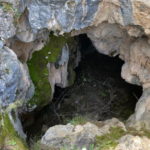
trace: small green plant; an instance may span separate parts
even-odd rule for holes
[[[10,140],[6,143],[10,146],[15,146],[17,144],[15,140],[12,139]]]
[[[86,123],[87,121],[88,123],[88,118],[81,116],[77,116],[75,117],[71,120],[67,121],[67,122],[72,124],[73,125],[80,125],[78,124],[82,125]]]
[[[97,136],[96,139],[96,150],[109,150],[111,148],[115,148],[117,146],[119,138],[120,138],[124,135],[125,135],[126,132],[122,129],[120,128],[111,128],[110,131],[110,133],[108,133],[102,136]]]
[[[66,146],[63,147],[59,149],[62,150],[78,150],[80,149],[74,148],[69,148]]]
[[[66,146],[63,147],[59,149],[62,150],[87,150],[87,148],[86,147],[78,148],[75,146],[74,146],[71,148],[70,148]],[[90,145],[88,150],[94,150],[94,144],[92,144]]]
[[[95,148],[94,144],[91,144],[89,148],[89,150],[94,150],[94,146]]]

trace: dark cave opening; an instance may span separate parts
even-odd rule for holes
[[[70,87],[63,89],[57,86],[55,88],[54,98],[50,104],[46,106],[40,111],[35,111],[29,114],[24,115],[22,121],[23,125],[28,119],[28,124],[25,125],[24,128],[25,133],[27,133],[29,140],[35,137],[41,137],[49,127],[59,124],[65,124],[74,117],[78,116],[82,116],[94,120],[104,120],[109,119],[114,117],[118,118],[123,121],[127,119],[134,112],[135,106],[138,100],[142,93],[142,88],[138,86],[132,85],[125,82],[121,77],[121,68],[124,62],[117,56],[114,58],[98,53],[90,40],[85,34],[76,37],[79,43],[81,54],[81,61],[79,65],[75,70],[76,74],[76,79],[74,84]]]
[[[54,98],[54,100],[56,103],[60,101],[62,102],[60,106],[58,111],[63,121],[65,117],[69,120],[76,116],[81,116],[86,117],[93,120],[104,120],[109,119],[114,117],[118,118],[123,121],[127,119],[130,115],[134,113],[135,106],[142,93],[142,88],[138,86],[129,84],[125,80],[121,78],[121,69],[124,62],[117,56],[115,57],[110,57],[106,55],[100,54],[93,45],[89,38],[84,34],[78,36],[81,54],[81,61],[78,67],[75,69],[76,73],[76,80],[73,86],[65,89],[62,89],[56,86],[56,92]],[[62,94],[63,99],[60,99]]]

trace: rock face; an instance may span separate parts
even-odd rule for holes
[[[21,100],[23,104],[24,102],[24,100],[28,100],[32,97],[34,92],[34,88],[29,76],[27,66],[20,63],[15,54],[12,50],[6,47],[4,47],[0,49],[1,53],[0,58],[0,105],[4,107],[5,105],[5,107],[14,102],[17,100]]]
[[[78,35],[83,33],[87,34],[99,52],[107,55],[114,56],[118,55],[125,62],[122,68],[121,76],[129,83],[139,85],[143,87],[143,94],[138,103],[137,104],[135,114],[130,119],[129,127],[137,123],[139,129],[142,125],[149,129],[150,127],[149,115],[150,103],[149,97],[150,79],[150,38],[150,24],[149,20],[150,16],[150,2],[146,0],[67,0],[29,0],[0,0],[0,48],[1,52],[0,59],[0,105],[6,106],[18,99],[26,103],[30,108],[25,110],[29,111],[39,106],[43,106],[49,102],[53,95],[54,89],[54,85],[57,84],[64,87],[69,85],[69,79],[67,79],[69,72],[74,76],[73,70],[68,68],[72,61],[68,60],[68,50],[63,50],[68,41],[62,42],[58,37],[57,42],[58,47],[53,47],[54,40],[48,41],[50,32],[58,36],[69,31],[72,35]],[[27,61],[28,63],[30,75],[36,89],[33,98],[34,89],[28,73]],[[49,94],[45,101],[40,97],[45,97],[44,92]],[[49,53],[49,49],[53,50],[54,54]],[[47,89],[41,89],[44,84]],[[42,46],[47,45],[46,51]],[[32,98],[28,105],[28,101],[32,96]],[[42,101],[37,101],[39,97]],[[6,48],[5,44],[11,49]],[[12,53],[12,49],[16,54]],[[47,57],[48,61],[44,61]],[[51,59],[49,61],[49,54]]]
[[[115,149],[116,150],[146,150],[150,149],[150,139],[149,139],[146,137],[142,137],[130,135],[126,135],[122,137],[121,138],[119,141],[119,143]]]
[[[40,29],[47,28],[51,30],[59,30],[62,32],[69,32],[74,29],[77,30],[90,26],[91,23],[93,22],[95,14],[98,9],[99,4],[101,0],[88,1],[76,0],[63,0],[60,2],[59,0],[53,1],[44,1],[40,0],[40,1],[33,0],[30,2],[23,0],[23,3],[26,5],[29,12],[29,22],[31,26],[31,28],[35,30],[36,31]]]
[[[14,24],[13,23],[14,19],[13,17],[14,15],[11,9],[11,4],[2,3],[0,6],[1,6],[0,11],[0,21],[1,19],[0,26],[0,37],[3,38],[7,39],[15,35],[16,29]]]

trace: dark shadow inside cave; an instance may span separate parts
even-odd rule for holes
[[[66,120],[70,120],[76,116],[82,116],[94,120],[104,120],[109,119],[115,117],[121,120],[126,120],[130,115],[134,113],[135,106],[138,100],[142,93],[142,88],[138,86],[130,84],[126,82],[121,77],[121,68],[124,62],[117,56],[115,57],[111,57],[101,54],[97,51],[88,37],[84,34],[79,36],[78,36],[81,54],[82,58],[79,66],[75,69],[76,73],[76,81],[74,85],[70,88],[62,89],[56,86],[56,90],[54,100],[55,103],[59,102],[58,103],[59,110],[58,111],[59,116],[59,120],[63,121]]]
[[[104,120],[115,117],[121,120],[125,120],[134,112],[135,106],[139,97],[141,96],[142,92],[142,88],[137,86],[126,83],[121,77],[120,72],[121,74],[121,68],[123,64],[123,60],[120,60],[118,56],[114,58],[98,53],[87,36],[83,34],[75,38],[78,38],[82,58],[79,66],[75,69],[76,73],[76,80],[73,86],[63,89],[59,87],[55,86],[55,92],[53,101],[49,105],[45,107],[40,111],[36,111],[29,114],[24,115],[23,118],[27,117],[29,124],[24,127],[25,131],[28,135],[29,138],[42,135],[49,127],[58,124],[65,124],[69,120],[77,116],[82,116],[89,119],[96,120]],[[21,119],[25,121],[27,119]]]

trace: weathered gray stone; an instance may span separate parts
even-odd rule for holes
[[[150,139],[146,138],[148,137],[143,137],[130,135],[126,135],[122,137],[121,138],[119,141],[119,143],[115,149],[116,150],[149,150],[150,148]]]
[[[10,49],[6,47],[2,47],[4,48],[0,49],[1,53],[0,51],[0,105],[3,106],[7,106],[11,103],[16,102],[14,101],[19,100],[23,102],[25,99],[29,99],[32,97],[34,90],[32,83],[29,77],[28,72],[28,71],[25,65],[21,64],[17,58],[16,54]],[[31,90],[32,88],[33,90]]]
[[[54,29],[54,30],[58,29],[62,31],[63,32],[69,32],[73,29],[79,30],[86,27],[90,26],[94,18],[94,14],[95,14],[98,8],[98,4],[99,4],[101,0],[89,0],[85,1],[79,0],[67,0],[69,1],[63,0],[62,1],[56,0],[47,1],[37,0],[32,0],[31,2],[27,4],[27,7],[29,11],[29,21],[33,29],[37,30],[45,28],[47,28],[51,30]]]
[[[150,107],[150,89],[148,88],[149,89],[144,89],[143,93],[141,97],[137,103],[135,111],[135,113],[128,119],[127,126],[134,128],[136,128],[138,130],[145,128],[149,130],[150,130],[150,121],[149,123],[150,117],[149,113]]]
[[[97,136],[101,136],[110,132],[110,129],[113,127],[117,127],[122,128],[125,132],[126,130],[126,129],[123,123],[118,120],[114,118],[113,119],[107,120],[103,122],[99,122],[100,126],[101,127],[99,127],[92,123],[88,122],[86,124],[82,125],[73,125],[69,124],[65,125],[60,125],[54,126],[48,129],[44,136],[42,137],[41,142],[44,146],[48,146],[50,148],[61,148],[65,147],[69,149],[70,148],[76,147],[80,149],[84,148],[85,146],[88,150],[90,146],[90,145],[94,143],[95,141],[95,137]]]
[[[49,74],[49,79],[52,90],[52,93],[54,93],[55,84],[56,85],[57,85],[63,88],[68,86],[68,70],[69,54],[69,48],[67,44],[63,47],[62,51],[59,61],[57,62],[58,66],[57,64],[58,67],[56,67],[55,63],[50,63],[48,64]]]
[[[14,18],[13,13],[12,13],[8,11],[7,12],[3,10],[5,8],[1,7],[0,8],[0,37],[6,39],[7,39],[15,35],[16,31],[16,29],[14,25]]]
[[[4,43],[1,39],[0,41],[0,49],[2,49],[4,45]]]

